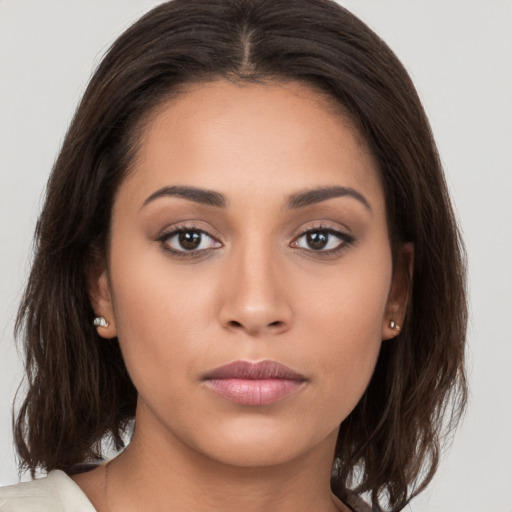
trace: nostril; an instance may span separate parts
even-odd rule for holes
[[[244,328],[244,324],[240,322],[235,320],[233,320],[229,321],[229,327],[236,329]],[[284,322],[280,321],[275,321],[268,324],[268,327],[273,328],[281,328],[284,324]]]

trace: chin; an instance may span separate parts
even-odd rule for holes
[[[334,452],[338,429],[322,433],[305,430],[303,423],[295,420],[294,425],[279,424],[267,417],[262,421],[255,421],[253,417],[252,421],[240,420],[237,425],[233,425],[228,429],[210,429],[207,435],[201,438],[196,447],[204,456],[221,463],[235,467],[258,468],[282,465],[301,458],[318,445],[325,443],[328,450]]]

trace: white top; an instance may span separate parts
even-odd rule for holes
[[[10,486],[0,488],[0,512],[96,512],[94,507],[80,488],[67,474],[59,470],[54,470],[49,473],[47,477]]]
[[[0,512],[97,512],[79,486],[64,472],[59,470],[54,470],[49,473],[47,477],[40,479],[0,488]],[[358,497],[354,495],[349,497],[347,504],[353,512],[371,512],[371,508]]]

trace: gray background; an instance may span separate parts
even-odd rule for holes
[[[397,53],[412,74],[431,120],[467,244],[470,274],[471,314],[468,361],[472,397],[467,416],[432,485],[408,509],[415,512],[512,512],[511,484],[512,480],[512,203],[512,4],[511,0],[346,0],[341,2],[375,29]],[[47,177],[73,112],[91,72],[115,37],[144,11],[160,2],[148,0],[0,0],[0,421],[0,486],[18,481],[12,445],[10,412],[12,400],[22,373],[12,334],[13,320],[30,264],[31,239]]]

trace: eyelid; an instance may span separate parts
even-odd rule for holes
[[[162,249],[174,256],[181,257],[195,258],[203,256],[215,249],[222,247],[223,245],[219,238],[207,230],[198,226],[195,222],[186,222],[167,227],[155,240],[160,243]],[[168,245],[168,241],[179,234],[185,232],[196,232],[205,235],[218,245],[201,249],[193,250],[182,250],[174,249]]]
[[[196,221],[184,221],[177,224],[167,227],[156,239],[164,250],[174,256],[181,257],[196,258],[205,256],[211,252],[224,246],[220,236],[212,234],[213,229],[207,229],[200,227]],[[319,257],[325,257],[334,256],[354,243],[355,239],[348,228],[330,222],[320,221],[319,222],[302,227],[298,233],[293,237],[290,246],[293,249]],[[168,240],[179,234],[187,231],[200,233],[211,239],[213,244],[209,247],[199,249],[181,250],[170,247]],[[336,247],[329,249],[316,249],[304,247],[300,247],[296,245],[297,241],[308,234],[315,232],[325,232],[339,239],[339,243]]]
[[[310,254],[316,255],[320,257],[324,256],[325,257],[332,255],[336,255],[337,253],[350,246],[355,242],[355,239],[348,228],[342,228],[338,225],[334,226],[332,223],[320,222],[319,223],[302,228],[297,235],[294,236],[291,244],[296,243],[301,238],[310,233],[319,232],[325,232],[336,237],[340,240],[340,244],[333,249],[323,250],[308,249],[308,248],[290,246],[295,249],[304,251]]]
[[[162,228],[158,233],[154,239],[158,240],[169,237],[169,236],[178,232],[189,231],[195,231],[203,233],[216,240],[221,242],[221,234],[208,222],[192,218],[190,219],[184,219],[168,225]]]

